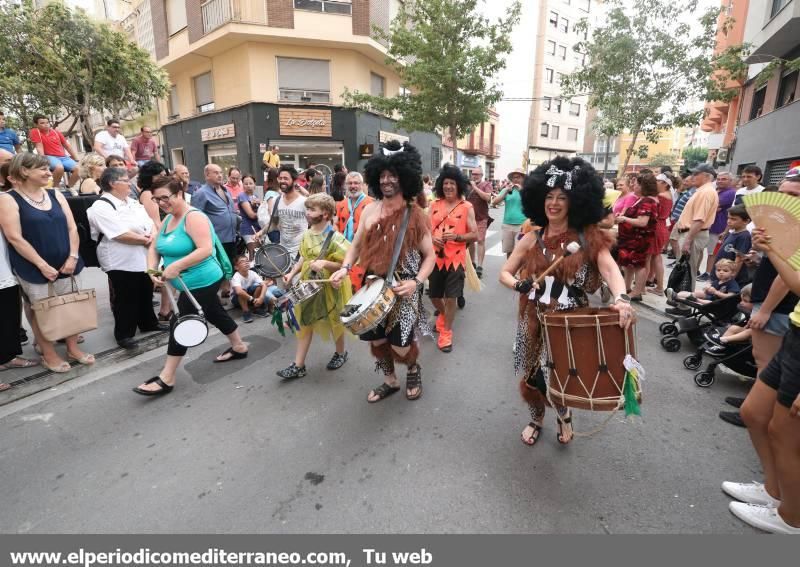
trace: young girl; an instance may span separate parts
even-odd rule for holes
[[[335,370],[343,366],[347,359],[344,342],[345,327],[341,323],[339,315],[352,295],[352,287],[348,281],[337,290],[328,283],[321,283],[322,289],[318,294],[299,305],[294,306],[296,317],[300,325],[295,361],[287,368],[276,373],[283,379],[303,378],[306,374],[305,360],[315,332],[324,339],[331,337],[336,341],[336,351],[327,366],[327,370]],[[340,268],[346,252],[350,245],[343,235],[333,230],[331,220],[335,214],[335,202],[330,195],[318,193],[310,196],[305,202],[306,216],[310,227],[303,235],[300,247],[300,259],[284,278],[287,287],[298,273],[301,280],[326,279]],[[322,252],[330,234],[327,250]]]

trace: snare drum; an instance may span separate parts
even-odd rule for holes
[[[365,279],[364,284],[352,297],[340,314],[340,318],[344,326],[354,334],[361,335],[373,330],[383,322],[397,301],[397,297],[393,291],[382,278],[370,276]]]
[[[311,281],[304,282],[299,282],[292,286],[287,292],[285,296],[293,305],[298,305],[310,299],[318,294],[322,289],[322,285]]]
[[[195,347],[203,343],[206,339],[208,335],[208,328],[206,320],[201,315],[190,314],[178,317],[174,322],[172,330],[172,335],[175,341],[180,345],[187,348]]]
[[[548,398],[556,403],[573,408],[597,411],[612,411],[619,408],[622,397],[626,370],[623,364],[626,354],[636,358],[635,325],[626,331],[619,326],[619,313],[609,309],[581,309],[576,311],[548,313],[542,316],[543,330],[547,348],[549,369]],[[641,400],[641,385],[637,382],[637,399]]]
[[[264,277],[278,278],[288,273],[292,267],[292,258],[288,249],[279,244],[269,243],[256,250],[254,258],[255,269]]]

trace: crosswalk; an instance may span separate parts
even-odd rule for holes
[[[495,244],[486,250],[486,256],[506,257],[502,250],[502,239],[499,239]],[[495,230],[487,230],[486,239],[488,243],[493,236],[499,234],[499,231]]]

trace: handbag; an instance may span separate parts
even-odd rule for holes
[[[230,280],[233,275],[233,268],[229,257],[228,256],[227,252],[221,242],[212,228],[212,232],[214,245],[214,257],[223,272],[223,276],[225,280]]]
[[[31,308],[35,315],[36,320],[43,337],[51,342],[92,330],[97,329],[97,308],[95,290],[91,289],[80,290],[74,277],[70,277],[73,291],[60,295],[56,295],[53,282],[48,282],[49,297],[33,302]]]
[[[676,263],[668,279],[667,287],[672,289],[676,292],[685,291],[689,292],[693,291],[692,287],[691,274],[688,255],[684,254]]]

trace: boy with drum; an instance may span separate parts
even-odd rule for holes
[[[340,369],[347,360],[348,354],[345,350],[345,329],[338,316],[352,295],[352,288],[349,284],[336,289],[327,281],[331,273],[339,270],[350,244],[341,233],[336,232],[330,223],[335,214],[335,202],[331,196],[323,193],[310,195],[305,201],[306,217],[310,228],[302,236],[299,250],[300,258],[290,272],[283,277],[288,288],[299,273],[301,282],[312,282],[312,286],[320,286],[319,291],[293,306],[300,330],[297,334],[297,346],[295,360],[290,366],[277,372],[282,379],[289,380],[306,376],[305,360],[315,332],[324,339],[333,338],[337,349],[327,365],[328,370]],[[313,284],[313,280],[326,280],[324,283]]]

